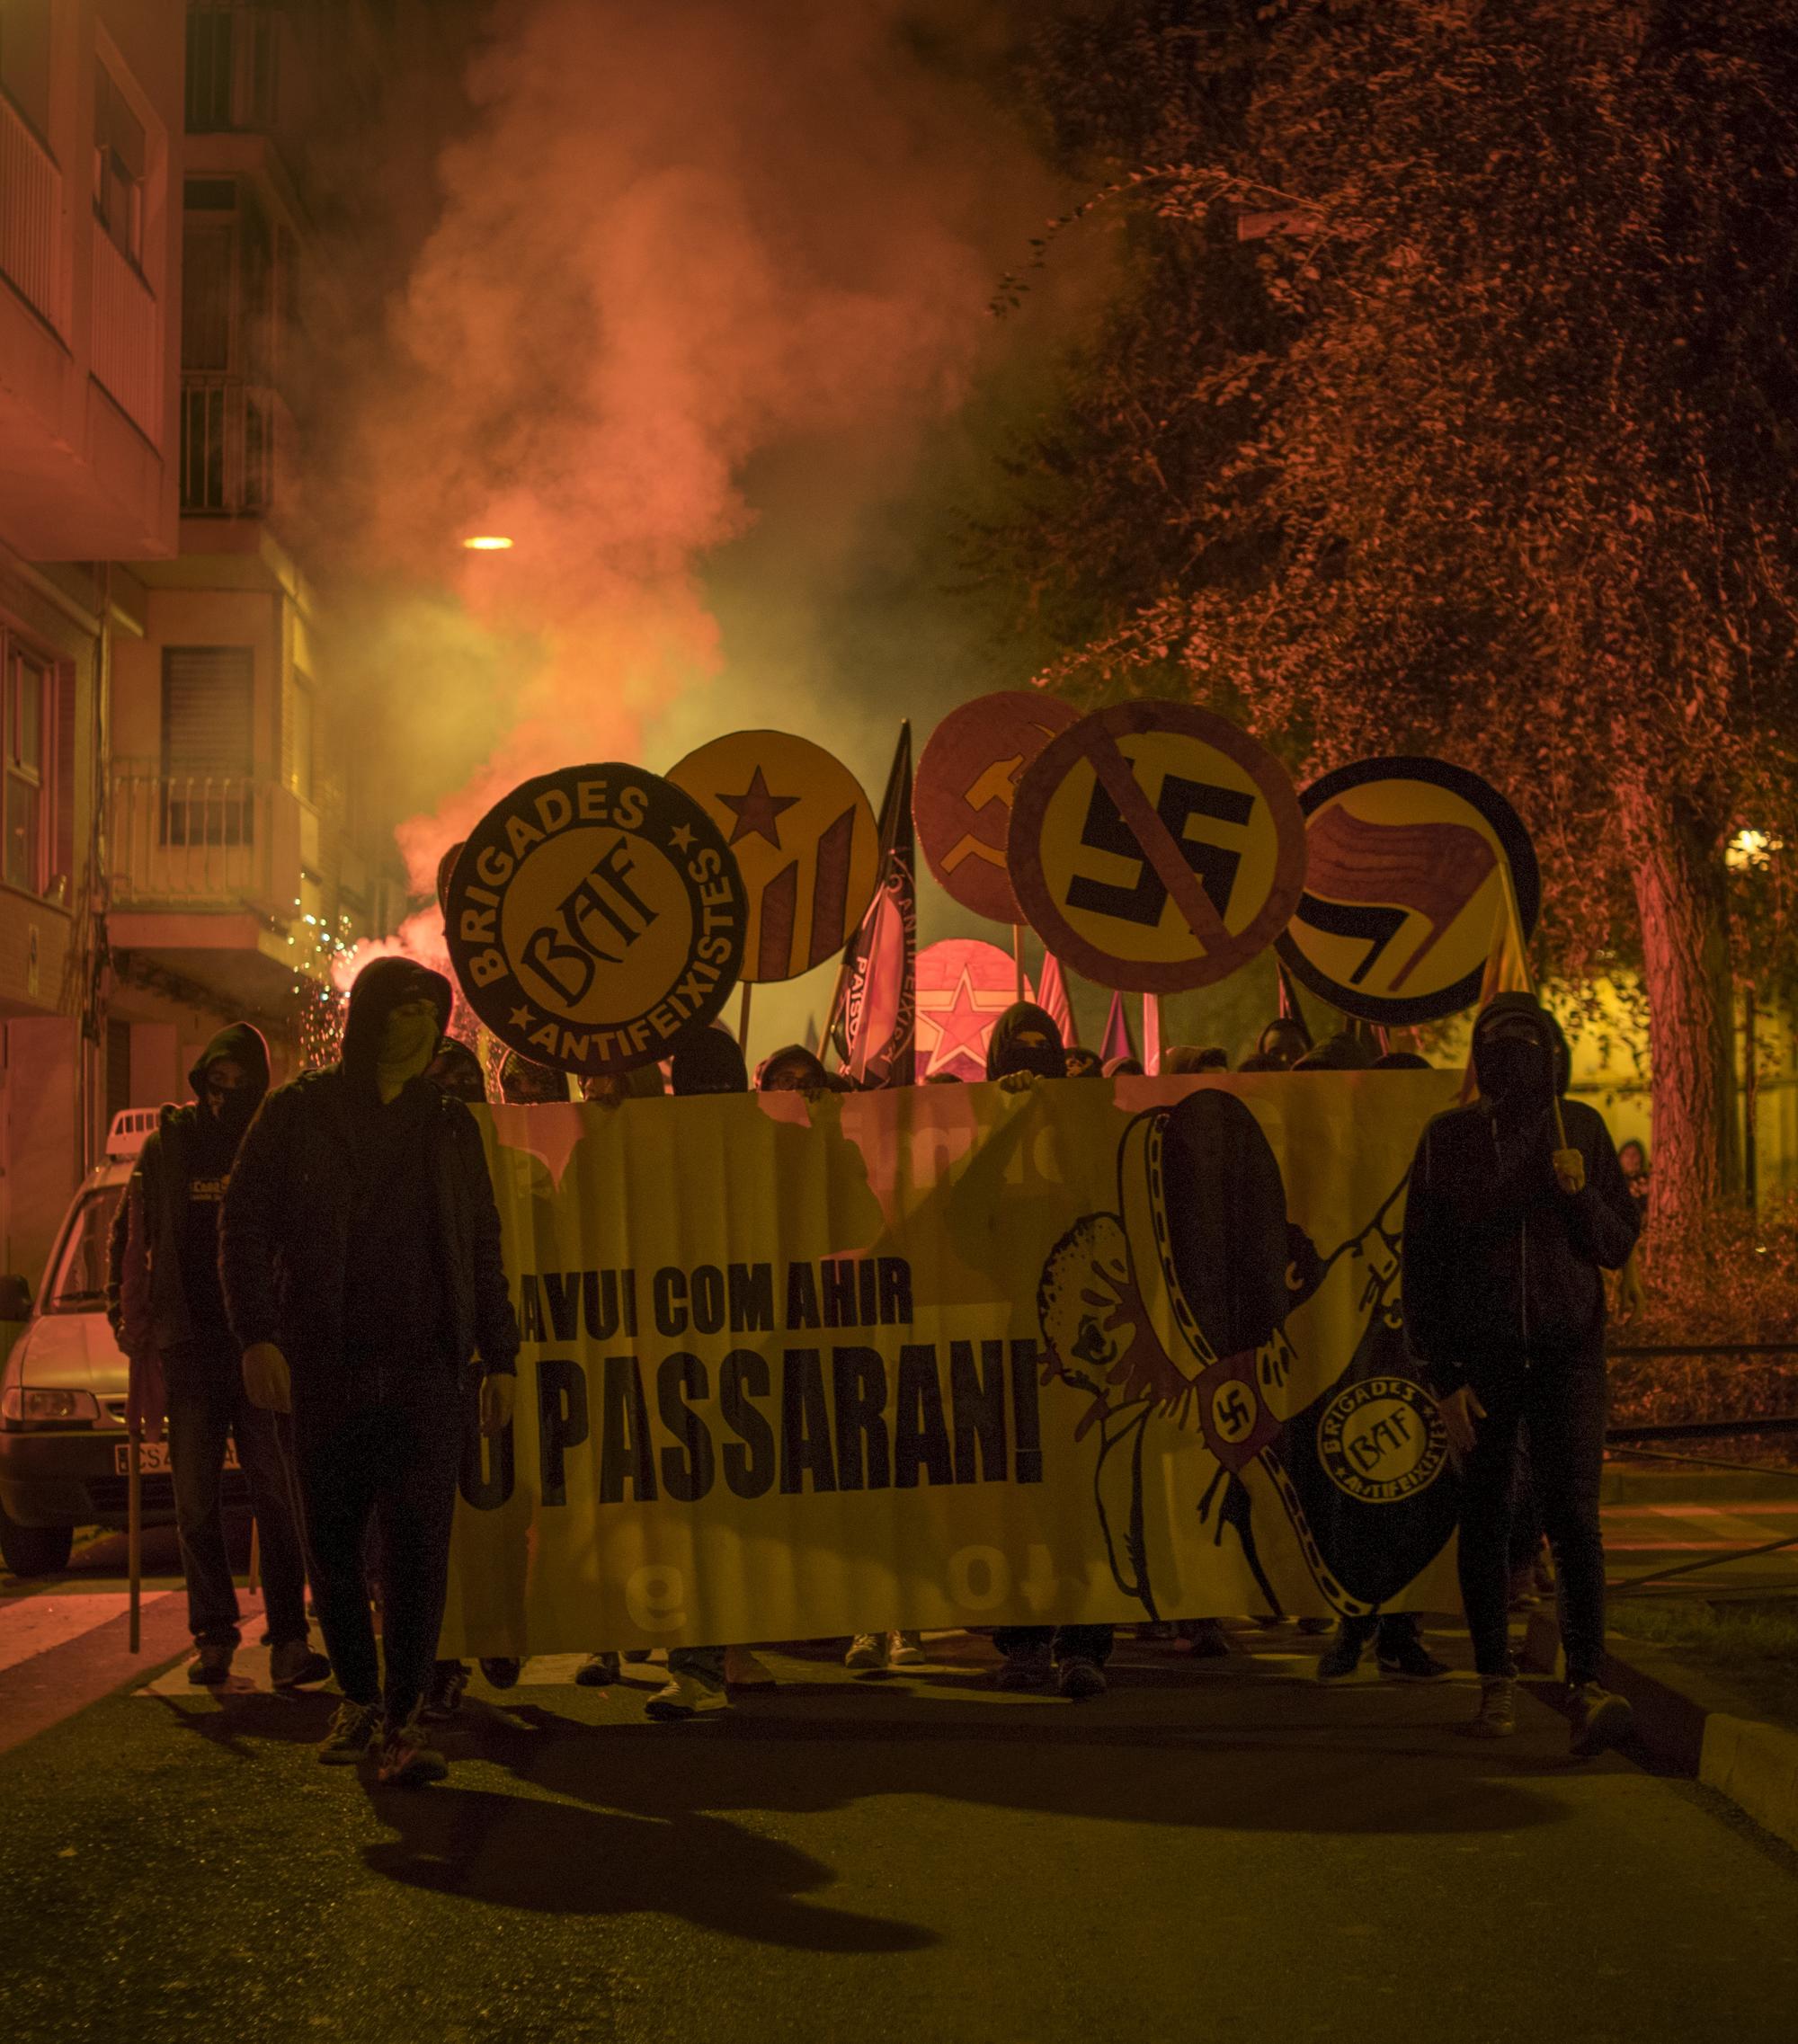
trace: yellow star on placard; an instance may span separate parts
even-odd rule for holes
[[[536,1019],[532,1011],[525,1005],[510,1011],[510,1027],[518,1030],[527,1030],[531,1027]]]
[[[674,849],[684,852],[690,849],[694,840],[693,832],[690,827],[683,823],[675,828],[671,833],[670,841]]]

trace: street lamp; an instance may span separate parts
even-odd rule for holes
[[[475,535],[464,538],[460,543],[466,550],[486,552],[511,550],[515,543],[510,537],[489,535]]]

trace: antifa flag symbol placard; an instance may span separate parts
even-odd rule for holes
[[[1307,988],[1360,1021],[1404,1026],[1442,1018],[1471,1005],[1477,998],[1498,909],[1509,890],[1517,902],[1525,939],[1535,926],[1541,892],[1531,840],[1516,813],[1497,790],[1464,769],[1420,756],[1362,760],[1327,775],[1302,793],[1307,842],[1306,884],[1295,912],[1277,944],[1282,961]]]
[[[837,1050],[841,1071],[862,1087],[886,1088],[914,1082],[916,911],[910,724],[903,723],[879,813],[880,880],[872,904],[845,948],[826,1033]]]

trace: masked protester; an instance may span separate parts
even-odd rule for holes
[[[158,1371],[165,1398],[178,1533],[192,1633],[200,1650],[188,1673],[196,1684],[224,1684],[240,1640],[238,1604],[225,1539],[220,1495],[227,1440],[234,1441],[259,1529],[271,1681],[280,1689],[325,1679],[330,1665],[309,1646],[305,1609],[305,1567],[289,1475],[273,1419],[245,1397],[218,1277],[218,1214],[243,1138],[269,1087],[267,1044],[254,1027],[236,1023],[212,1037],[190,1075],[194,1104],[165,1108],[143,1147],[114,1221],[110,1247],[108,1315],[131,1365],[135,1397]]]
[[[1103,1076],[1102,1062],[1098,1053],[1083,1045],[1070,1045],[1065,1052],[1066,1075],[1069,1079]]]
[[[482,1430],[497,1435],[511,1417],[518,1333],[503,1272],[499,1222],[479,1133],[470,1111],[428,1079],[451,1006],[447,980],[396,956],[366,966],[352,988],[340,1062],[271,1093],[244,1146],[221,1213],[221,1275],[248,1395],[260,1408],[291,1412],[295,1462],[325,1646],[344,1699],[317,1756],[326,1764],[352,1764],[378,1746],[379,1781],[407,1785],[438,1779],[448,1770],[417,1722],[444,1609],[450,1535],[467,1408],[477,1400]],[[382,1557],[384,1683],[371,1621],[363,1553],[371,1520],[378,1526]]]
[[[1472,1055],[1479,1101],[1435,1118],[1420,1141],[1411,1175],[1402,1244],[1402,1310],[1411,1346],[1427,1366],[1463,1474],[1459,1557],[1462,1594],[1482,1693],[1472,1730],[1482,1737],[1504,1737],[1515,1729],[1515,1670],[1509,1655],[1506,1604],[1513,1471],[1519,1427],[1527,1427],[1537,1504],[1556,1562],[1575,1753],[1593,1754],[1627,1734],[1630,1706],[1598,1685],[1604,1636],[1605,1576],[1598,1501],[1607,1406],[1604,1272],[1624,1265],[1637,1236],[1636,1216],[1602,1116],[1581,1102],[1559,1099],[1568,1078],[1568,1049],[1556,1024],[1529,995],[1505,994],[1484,1008],[1474,1025]]]
[[[769,1055],[759,1069],[756,1082],[758,1090],[820,1093],[830,1089],[829,1076],[822,1061],[813,1052],[797,1044],[786,1045]]]
[[[728,1707],[728,1686],[762,1688],[774,1686],[774,1675],[748,1647],[698,1646],[670,1648],[667,1663],[670,1680],[645,1703],[645,1714],[663,1722],[690,1720],[699,1710]],[[749,1093],[749,1079],[743,1053],[734,1037],[719,1026],[694,1029],[678,1041],[670,1062],[671,1090],[682,1097]]]
[[[1077,1701],[1102,1694],[1107,1687],[1103,1669],[1114,1645],[1115,1629],[1111,1624],[998,1628],[992,1640],[1003,1658],[994,1679],[998,1687],[1011,1690],[1038,1689],[1054,1677],[1063,1696]],[[1021,1090],[1037,1080],[1065,1077],[1066,1057],[1059,1028],[1047,1012],[1034,1003],[1018,1002],[1004,1011],[993,1026],[988,1041],[987,1077],[1011,1090]]]

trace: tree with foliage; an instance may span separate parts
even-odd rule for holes
[[[1290,0],[1234,7],[1196,0],[1108,0],[1037,33],[1027,69],[1029,97],[1056,150],[1096,185],[1080,218],[1121,224],[1120,293],[1065,370],[1062,408],[1011,464],[1015,496],[973,547],[989,578],[1028,591],[1032,624],[1065,649],[1050,679],[1080,693],[1151,679],[1232,707],[1306,775],[1374,751],[1431,751],[1475,767],[1509,792],[1534,831],[1549,884],[1543,955],[1562,978],[1639,967],[1650,1021],[1657,1214],[1692,1210],[1738,1187],[1728,845],[1746,827],[1798,849],[1798,482],[1794,265],[1798,254],[1798,0],[1741,8],[1715,0]],[[1782,880],[1757,885],[1757,943],[1787,927]]]

